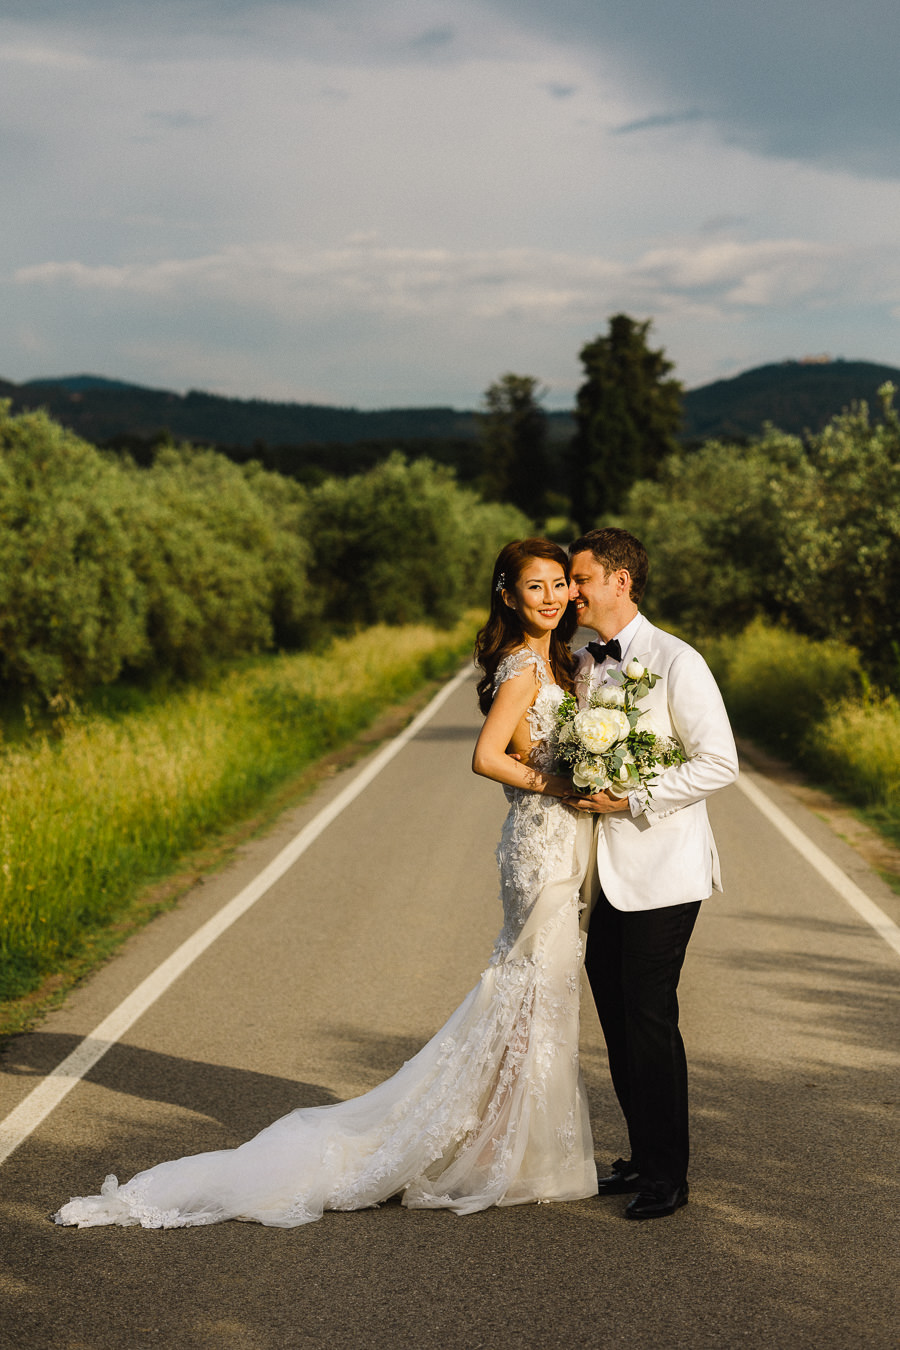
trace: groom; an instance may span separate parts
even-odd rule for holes
[[[611,1175],[600,1180],[599,1194],[634,1194],[625,1211],[629,1219],[666,1217],[687,1202],[689,1145],[686,1060],[678,1023],[677,984],[701,901],[721,886],[718,858],[707,816],[705,797],[736,779],[738,766],[733,737],[719,690],[703,658],[690,645],[650,624],[638,611],[649,571],[645,547],[624,529],[609,528],[591,531],[570,545],[571,591],[581,625],[596,630],[602,640],[579,651],[578,691],[580,700],[634,659],[660,678],[639,706],[652,715],[656,732],[677,738],[687,758],[664,772],[649,793],[644,787],[618,799],[604,792],[569,802],[599,815],[592,893],[598,897],[590,920],[586,969],[607,1045],[611,1078],[628,1127],[631,1158],[613,1163]]]

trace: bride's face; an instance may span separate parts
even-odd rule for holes
[[[567,607],[569,587],[564,570],[560,564],[546,559],[535,558],[528,561],[511,589],[503,591],[505,602],[516,611],[525,634],[536,638],[544,635],[556,628]]]

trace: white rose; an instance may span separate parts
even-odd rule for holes
[[[628,678],[637,680],[642,678],[645,673],[645,668],[638,660],[632,659],[625,667],[625,674]]]
[[[582,710],[573,720],[574,729],[579,741],[589,753],[602,754],[629,734],[630,725],[626,714],[618,708],[599,707]]]
[[[623,707],[625,698],[624,691],[618,686],[611,684],[607,684],[600,687],[597,692],[597,696],[600,704],[607,707]]]

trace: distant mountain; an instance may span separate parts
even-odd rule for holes
[[[750,438],[760,435],[765,422],[771,422],[783,431],[795,434],[819,430],[834,416],[855,402],[865,400],[876,414],[880,408],[876,390],[888,380],[900,388],[900,369],[862,361],[839,360],[788,361],[757,367],[729,379],[721,380],[687,392],[684,399],[685,415],[684,438],[688,440]]]
[[[475,437],[473,414],[444,407],[393,409],[371,412],[322,405],[233,399],[195,391],[182,395],[87,375],[48,380],[33,380],[19,387],[0,381],[0,396],[12,398],[15,409],[41,407],[89,441],[101,443],[118,436],[153,437],[166,430],[175,438],[215,444],[246,445],[262,442],[271,445],[299,445],[311,443],[349,444],[366,439],[387,439]]]
[[[83,392],[87,390],[123,390],[130,389],[139,390],[144,387],[126,382],[88,374],[40,379],[27,382],[23,387],[27,389],[58,388],[73,392]]]
[[[87,374],[16,384],[0,380],[0,397],[12,399],[14,411],[42,406],[59,421],[95,444],[116,444],[135,453],[167,431],[176,439],[220,446],[241,458],[252,453],[280,469],[303,461],[317,466],[317,471],[351,471],[352,464],[376,462],[393,446],[459,465],[464,478],[478,475],[476,412],[437,406],[366,411],[324,405],[227,398],[192,390],[184,395]],[[889,379],[900,387],[900,369],[868,362],[816,360],[772,363],[686,392],[684,440],[757,437],[767,420],[792,434],[818,430],[834,415],[860,399],[878,411],[877,388]],[[575,429],[571,412],[549,413],[551,451],[558,457]],[[364,447],[360,454],[341,451],[341,447]]]

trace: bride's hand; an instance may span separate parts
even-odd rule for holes
[[[627,796],[621,797],[616,797],[605,791],[586,796],[575,795],[571,791],[563,795],[566,804],[580,810],[598,814],[611,814],[630,810],[630,804]]]

